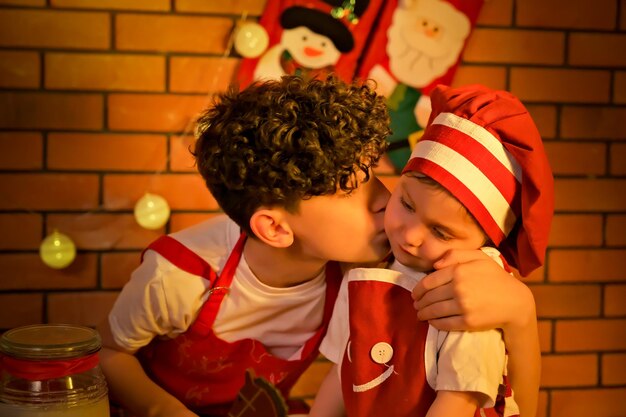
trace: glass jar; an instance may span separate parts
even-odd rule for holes
[[[91,328],[69,325],[43,324],[19,327],[5,332],[0,338],[0,416],[23,417],[109,417],[109,407],[106,382],[99,365],[98,352],[102,346],[99,334]]]

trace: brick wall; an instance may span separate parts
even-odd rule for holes
[[[218,212],[216,203],[193,170],[188,151],[190,121],[207,102],[207,94],[225,90],[238,66],[238,58],[224,55],[234,23],[243,13],[256,18],[263,11],[263,0],[0,0],[0,263],[0,329],[40,322],[67,322],[95,325],[104,315],[137,262],[141,248],[162,233],[178,230]],[[457,76],[456,84],[477,82],[514,92],[527,104],[544,138],[556,177],[556,214],[546,266],[526,279],[537,299],[543,355],[543,378],[539,417],[626,416],[626,214],[626,0],[487,0]],[[37,251],[42,238],[55,227],[72,237],[79,249],[76,261],[66,270],[55,271],[41,264]],[[174,210],[169,224],[162,230],[148,231],[137,226],[131,214],[135,201],[148,191],[163,195]],[[296,388],[296,394],[311,398],[329,364],[317,361]],[[384,180],[393,185],[394,176]]]

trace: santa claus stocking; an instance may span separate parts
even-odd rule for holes
[[[259,23],[266,29],[269,35],[269,47],[259,58],[243,58],[238,75],[239,88],[243,88],[253,81],[261,79],[276,79],[285,74],[300,76],[307,79],[314,78],[323,78],[330,73],[334,73],[349,83],[354,75],[357,62],[362,53],[367,37],[384,1],[378,0],[269,0]]]
[[[363,62],[358,71],[359,77],[375,79],[378,92],[386,96],[391,119],[391,126],[393,133],[389,138],[390,145],[388,156],[396,171],[401,171],[410,156],[412,144],[416,142],[427,123],[430,113],[430,100],[427,94],[438,84],[450,84],[458,66],[461,54],[483,4],[483,0],[390,0],[385,3],[377,29],[364,53]]]

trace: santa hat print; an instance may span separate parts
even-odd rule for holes
[[[543,264],[554,207],[554,194],[553,177],[540,135],[526,108],[516,97],[505,91],[494,91],[483,86],[474,85],[458,88],[438,86],[431,93],[432,113],[424,134],[413,150],[403,173],[415,171],[431,177],[445,188],[467,208],[509,263],[515,267],[525,276]]]

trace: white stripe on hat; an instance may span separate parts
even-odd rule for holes
[[[410,157],[416,157],[428,160],[443,168],[467,187],[483,205],[505,236],[511,231],[515,224],[516,217],[509,204],[497,187],[469,160],[453,149],[440,143],[425,139],[418,141]]]
[[[461,132],[471,137],[482,145],[497,159],[501,162],[504,167],[514,175],[520,184],[522,183],[522,169],[512,155],[507,151],[499,140],[485,128],[471,121],[451,113],[442,112],[433,120],[432,125],[437,124],[446,126]]]

